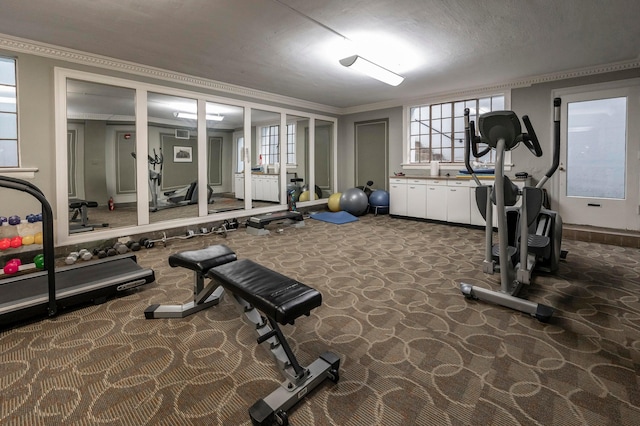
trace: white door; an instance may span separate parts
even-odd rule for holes
[[[640,86],[636,85],[607,88],[599,86],[594,90],[561,95],[561,154],[559,172],[559,211],[565,223],[620,229],[640,230],[640,166]]]

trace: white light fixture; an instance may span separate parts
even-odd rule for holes
[[[190,119],[197,120],[197,114],[192,113],[180,112],[174,112],[174,117],[179,118]],[[206,120],[209,121],[222,121],[224,118],[224,116],[217,114],[219,115],[211,115],[207,114],[206,116]]]
[[[404,78],[401,76],[378,65],[357,55],[355,55],[342,59],[339,61],[343,66],[354,69],[385,83],[393,86],[397,86],[403,82]]]

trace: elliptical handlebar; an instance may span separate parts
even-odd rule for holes
[[[481,141],[480,137],[476,135],[474,121],[470,121],[470,112],[469,108],[464,108],[464,115],[465,137],[464,151],[465,165],[467,170],[480,187],[481,184],[474,171],[470,163],[470,154],[473,153],[474,158],[479,158],[485,155],[492,149],[489,145],[483,151],[478,151],[477,144]]]
[[[553,100],[554,112],[554,135],[553,154],[553,158],[552,165],[535,187],[541,188],[546,182],[549,178],[551,178],[558,168],[560,161],[560,149],[561,139],[560,118],[561,114],[560,110],[561,104],[561,98],[556,98]]]
[[[529,150],[537,157],[541,157],[543,154],[539,141],[528,116],[529,115],[524,115],[522,118],[523,121],[527,130],[527,133],[522,134],[522,141]]]

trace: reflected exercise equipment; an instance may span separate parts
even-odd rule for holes
[[[198,185],[195,181],[183,188],[164,192],[162,197],[158,195],[161,190],[164,157],[161,148],[159,154],[153,148],[153,157],[148,154],[149,172],[149,186],[151,194],[151,202],[150,211],[153,212],[163,209],[195,204],[198,204]],[[208,184],[207,199],[208,204],[213,204],[213,190]],[[136,154],[132,151],[131,155],[136,159]],[[160,169],[156,172],[156,166]]]

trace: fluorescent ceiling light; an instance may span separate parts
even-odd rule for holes
[[[190,119],[197,120],[197,114],[192,113],[180,112],[174,112],[174,117],[179,118]],[[211,121],[222,121],[224,118],[224,116],[217,114],[219,115],[211,115],[207,114],[206,116],[206,120]]]
[[[361,57],[357,55],[353,55],[339,61],[343,66],[352,68],[369,76],[392,86],[397,86],[403,82],[405,78]]]

